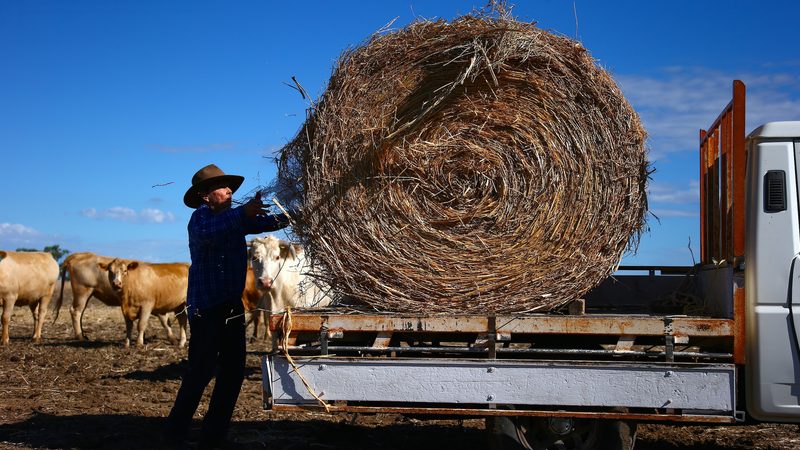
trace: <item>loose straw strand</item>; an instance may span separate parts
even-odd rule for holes
[[[288,213],[278,200],[277,198],[273,197],[272,200],[282,212],[285,217],[293,224],[295,223],[293,219]]]

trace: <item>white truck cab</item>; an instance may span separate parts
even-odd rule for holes
[[[800,212],[798,201],[798,181],[800,174],[800,121],[787,122],[771,122],[757,128],[747,138],[747,175],[745,271],[746,311],[746,352],[747,410],[754,418],[765,421],[800,421],[800,344],[798,330],[800,323]]]

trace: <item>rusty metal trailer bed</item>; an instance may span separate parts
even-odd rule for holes
[[[735,320],[679,315],[620,315],[598,314],[574,315],[462,316],[387,315],[363,313],[347,314],[334,310],[272,315],[269,325],[281,342],[278,350],[262,357],[265,408],[276,412],[323,408],[332,412],[379,412],[475,416],[566,416],[582,418],[621,418],[634,420],[731,423],[742,418],[736,407],[736,368],[734,361]]]

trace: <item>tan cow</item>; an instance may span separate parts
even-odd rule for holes
[[[273,236],[252,239],[250,253],[251,262],[256,278],[256,285],[270,292],[270,310],[272,314],[279,313],[285,310],[287,306],[304,308],[323,307],[328,305],[333,301],[326,286],[318,284],[312,274],[312,268],[303,250],[299,245],[278,239]]]
[[[126,319],[126,347],[130,345],[133,321],[138,319],[138,334],[136,346],[144,346],[144,334],[151,314],[166,314],[174,311],[179,322],[180,334],[179,346],[184,347],[187,338],[188,318],[185,310],[187,294],[189,264],[181,263],[153,264],[123,259],[116,259],[109,263],[98,263],[98,267],[107,271],[110,283],[114,289],[120,292],[122,301],[121,306],[123,315]]]
[[[264,317],[264,310],[269,303],[269,292],[263,289],[259,289],[256,283],[253,268],[248,266],[247,270],[245,286],[242,296],[242,301],[245,311],[251,314],[247,325],[252,322],[254,327],[251,338],[251,342],[255,341],[258,337],[258,332],[259,326]],[[265,338],[269,335],[266,333]]]
[[[120,293],[112,287],[106,270],[102,270],[97,263],[109,264],[114,258],[98,255],[88,252],[70,254],[61,265],[61,272],[62,276],[61,289],[55,308],[55,320],[57,320],[62,305],[65,280],[68,273],[73,295],[73,301],[70,310],[75,338],[79,340],[88,339],[82,328],[82,319],[89,300],[93,296],[106,305],[119,307],[123,304]],[[179,342],[168,323],[168,314],[155,314],[166,331],[169,340],[172,344]],[[128,323],[129,319],[125,316],[126,330],[133,325]]]
[[[33,316],[34,326],[33,341],[38,342],[41,338],[42,327],[58,276],[59,269],[58,264],[50,253],[38,252],[22,252],[0,251],[0,300],[3,304],[2,323],[2,344],[6,345],[9,341],[9,323],[15,304],[28,305]]]

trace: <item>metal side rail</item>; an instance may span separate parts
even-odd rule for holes
[[[264,407],[274,411],[293,411],[322,408],[300,378],[300,373],[319,397],[327,403],[331,412],[355,412],[462,415],[467,416],[507,415],[591,417],[657,421],[732,423],[737,421],[735,398],[735,366],[730,364],[662,363],[650,364],[617,362],[463,359],[449,359],[313,357],[294,357],[294,367],[282,354],[274,353],[262,357]]]
[[[606,315],[602,314],[580,315],[549,315],[545,314],[512,316],[435,316],[413,315],[356,315],[309,313],[294,313],[292,317],[292,331],[319,331],[324,329],[332,333],[361,331],[384,332],[483,332],[538,334],[568,333],[573,334],[656,335],[695,336],[733,336],[733,321],[728,319],[683,316],[625,315]],[[270,320],[270,330],[277,331],[281,329],[282,315],[271,315]]]
[[[282,336],[283,316],[278,315],[270,317],[270,327],[280,339],[281,346],[295,356],[374,356],[439,357],[507,359],[550,359],[637,360],[651,362],[677,362],[730,363],[733,359],[734,326],[732,320],[702,317],[634,315],[586,315],[470,316],[354,315],[293,313],[290,336]]]

